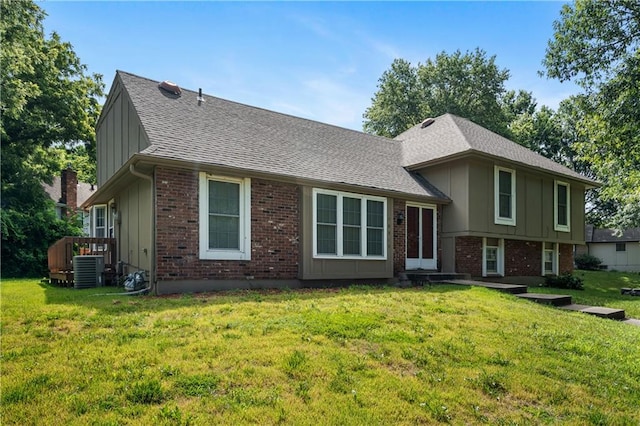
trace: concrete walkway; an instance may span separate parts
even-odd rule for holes
[[[488,288],[511,294],[517,297],[533,301],[534,302],[554,306],[562,309],[581,312],[603,318],[613,319],[633,325],[640,326],[640,319],[626,318],[624,310],[604,307],[597,307],[572,303],[572,297],[568,295],[529,293],[527,286],[477,281],[464,279],[452,279],[439,281],[443,283],[470,286],[476,286]]]

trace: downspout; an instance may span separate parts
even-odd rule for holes
[[[156,269],[155,254],[155,244],[156,240],[155,231],[156,218],[155,193],[156,192],[153,175],[147,175],[136,170],[134,164],[132,163],[129,168],[130,173],[134,176],[147,180],[150,184],[151,188],[151,199],[150,203],[151,207],[152,220],[149,221],[150,227],[151,247],[149,248],[150,252],[150,263],[149,290],[150,294],[157,295],[155,267]]]

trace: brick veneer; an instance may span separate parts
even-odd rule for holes
[[[470,237],[455,237],[455,267],[457,273],[465,273],[477,277],[482,276],[482,238],[478,237]]]
[[[398,276],[399,273],[405,271],[406,243],[406,226],[405,222],[398,224],[397,221],[398,216],[401,212],[404,216],[406,214],[405,210],[406,204],[404,200],[393,199],[393,215],[392,219],[393,225],[393,236],[394,268],[394,276]]]
[[[569,244],[559,244],[559,274],[566,273],[572,273],[574,269],[573,245]]]
[[[542,242],[537,242],[504,239],[504,248],[505,276],[542,276]]]
[[[198,172],[194,171],[165,168],[157,168],[156,173],[156,189],[157,209],[156,238],[157,280],[242,279],[251,276],[256,279],[295,279],[298,275],[299,247],[299,192],[297,186],[258,179],[251,179],[251,226],[252,252],[250,261],[199,260],[199,231]]]
[[[504,239],[504,248],[505,276],[542,276],[542,243],[538,242]],[[482,276],[482,237],[456,237],[456,272],[469,274],[476,277]],[[559,273],[573,272],[573,250],[571,244],[559,244]]]

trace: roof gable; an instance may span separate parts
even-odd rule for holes
[[[597,183],[572,170],[466,119],[450,114],[445,114],[436,118],[433,123],[423,128],[421,124],[416,125],[394,138],[403,143],[403,166],[412,169],[467,154],[480,154],[539,169],[549,173],[581,181],[590,185]]]

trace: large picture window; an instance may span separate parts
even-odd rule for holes
[[[239,260],[250,260],[250,179],[241,179],[213,176],[201,172],[199,181],[200,259]]]
[[[386,198],[317,189],[313,189],[313,196],[314,257],[364,258],[381,259],[386,257]]]
[[[570,184],[563,182],[555,181],[554,186],[554,229],[557,231],[566,232],[570,232]]]
[[[495,223],[498,224],[516,226],[516,187],[515,170],[494,166],[494,188],[495,198],[494,202],[495,218]]]

